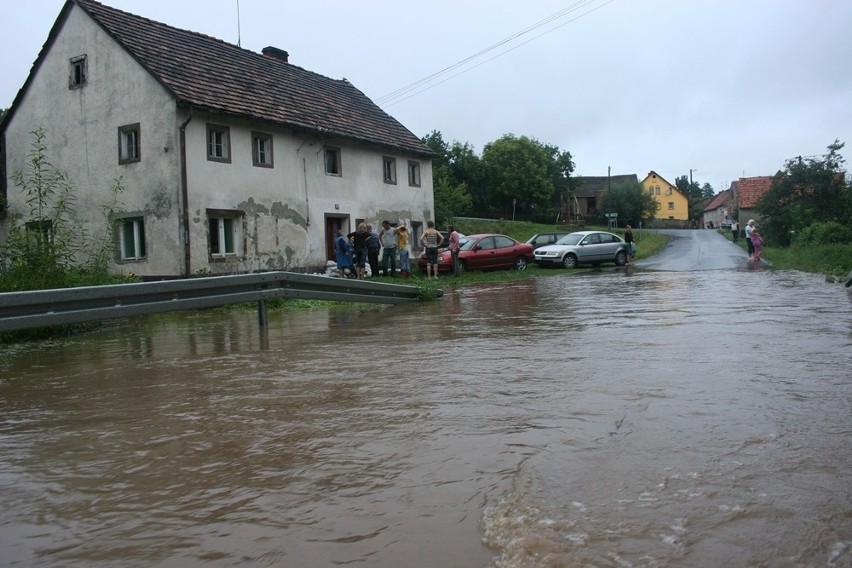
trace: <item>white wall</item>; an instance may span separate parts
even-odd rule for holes
[[[6,130],[7,172],[25,170],[33,138],[30,132],[39,127],[46,128],[47,157],[60,169],[66,171],[74,188],[76,221],[87,228],[90,236],[100,235],[107,229],[102,207],[112,201],[111,188],[119,177],[125,190],[119,197],[118,209],[144,213],[147,233],[159,237],[150,244],[148,261],[114,266],[115,271],[131,271],[140,275],[174,274],[180,271],[181,261],[178,222],[179,177],[175,103],[162,87],[144,71],[78,8],[74,6],[60,34],[42,62]],[[122,165],[118,164],[118,127],[140,122],[141,162]],[[83,88],[69,89],[70,59],[85,54],[87,58],[87,83]],[[29,214],[20,190],[9,179],[8,192],[10,214],[20,218]]]

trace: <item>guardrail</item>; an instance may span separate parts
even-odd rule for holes
[[[267,326],[267,300],[279,298],[294,298],[394,304],[415,301],[419,293],[419,288],[412,286],[284,272],[269,272],[256,274],[198,278],[182,280],[5,293],[0,293],[0,332],[17,331],[34,328],[128,317],[173,311],[215,307],[233,303],[257,301],[260,326]]]

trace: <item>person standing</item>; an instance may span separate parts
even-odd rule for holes
[[[378,276],[379,270],[379,253],[381,246],[378,234],[373,231],[372,225],[366,225],[366,229],[369,233],[369,238],[367,242],[367,256],[372,276]]]
[[[460,273],[459,255],[460,245],[460,236],[453,225],[448,225],[449,239],[448,250],[450,250],[452,261],[452,272],[454,276],[458,277]]]
[[[421,243],[425,249],[427,274],[427,278],[431,278],[434,270],[434,278],[438,279],[438,249],[443,242],[443,236],[436,230],[434,221],[430,220],[427,223],[427,227],[420,239]]]
[[[382,263],[382,270],[385,276],[394,276],[396,270],[397,238],[396,229],[391,227],[389,221],[385,220],[382,224],[382,229],[379,234],[379,239],[383,248]],[[390,265],[390,272],[387,266]]]
[[[352,242],[352,246],[354,250],[355,262],[355,266],[358,279],[363,279],[365,274],[367,254],[368,254],[367,245],[370,234],[365,223],[361,222],[358,226],[356,231],[349,234],[348,237]]]
[[[750,219],[747,224],[745,228],[745,238],[747,245],[748,252],[749,256],[749,260],[754,260],[754,255],[755,251],[753,243],[751,238],[754,229],[754,225],[755,221],[752,219]]]
[[[627,254],[627,264],[632,265],[634,261],[635,253],[634,239],[631,225],[627,224],[625,230],[624,239],[627,244],[626,250]]]
[[[761,235],[756,227],[751,231],[751,242],[754,249],[754,260],[760,261],[764,242]]]
[[[738,239],[739,235],[739,225],[737,220],[733,220],[731,225],[732,235],[733,242],[736,243]]]
[[[399,254],[400,266],[399,266],[402,279],[408,279],[410,274],[410,264],[409,237],[408,233],[404,224],[400,223],[397,229],[397,243]]]
[[[335,248],[336,260],[338,271],[338,276],[344,278],[352,274],[352,257],[350,244],[342,229],[338,229],[336,238],[335,239]]]

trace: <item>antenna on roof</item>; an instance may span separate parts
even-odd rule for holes
[[[241,40],[240,19],[240,11],[239,0],[236,1],[237,9],[237,13],[238,35],[238,46],[241,47]]]

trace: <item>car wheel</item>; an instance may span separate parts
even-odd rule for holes
[[[528,262],[526,258],[522,256],[520,256],[515,259],[513,266],[515,270],[521,271],[526,269],[528,265]]]
[[[618,266],[624,266],[627,262],[627,257],[626,252],[622,250],[617,253],[615,259],[615,264]]]
[[[467,270],[466,266],[466,262],[460,261],[458,263],[458,275],[460,276],[464,274]]]
[[[563,267],[567,269],[571,269],[576,268],[578,263],[576,255],[571,254],[567,254],[563,259],[562,263]]]

